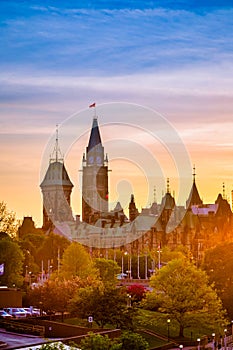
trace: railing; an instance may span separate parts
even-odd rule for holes
[[[1,320],[1,326],[7,330],[8,331],[10,331],[18,333],[25,333],[33,335],[44,336],[45,332],[45,327],[43,326],[28,324],[27,324],[12,320]]]

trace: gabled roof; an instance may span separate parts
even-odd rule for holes
[[[102,145],[101,141],[100,132],[99,130],[97,118],[95,117],[93,120],[91,132],[89,141],[87,149],[87,153],[88,152],[94,148],[99,145]]]

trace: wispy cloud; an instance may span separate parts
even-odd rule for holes
[[[233,10],[216,10],[209,12],[196,13],[192,11],[168,9],[123,9],[117,10],[71,9],[44,7],[42,9],[34,6],[34,10],[29,16],[21,15],[14,18],[3,18],[2,34],[2,44],[4,48],[0,62],[5,66],[7,61],[10,65],[15,64],[19,66],[27,64],[35,68],[40,67],[51,71],[82,74],[88,74],[111,75],[113,70],[116,75],[136,72],[165,70],[169,67],[180,67],[191,63],[220,62],[224,60],[231,60],[232,39],[230,30],[233,14]]]
[[[50,133],[54,132],[55,125],[62,122],[71,114],[88,106],[93,100],[99,104],[112,101],[133,102],[154,108],[166,117],[177,129],[191,153],[192,159],[198,160],[198,173],[206,179],[203,192],[211,194],[221,178],[225,176],[232,180],[232,128],[232,97],[233,85],[232,80],[233,40],[232,36],[233,14],[232,0],[176,1],[167,0],[81,1],[72,0],[55,2],[50,0],[25,2],[1,0],[0,5],[1,54],[0,59],[0,112],[1,146],[4,150],[4,161],[1,173],[2,194],[7,202],[22,215],[28,210],[23,207],[21,199],[27,192],[30,196],[28,202],[32,202],[31,195],[38,183],[38,160]],[[36,217],[41,209],[40,197],[32,213]],[[25,173],[33,162],[33,172],[30,176],[31,186]],[[12,183],[17,184],[18,192],[17,206],[15,191],[12,187]],[[12,172],[12,164],[14,164],[17,157],[17,170]],[[77,164],[74,160],[72,171],[76,174]],[[80,148],[75,154],[75,160],[81,153]],[[211,166],[206,167],[206,161],[205,154]],[[17,152],[20,143],[20,158]],[[85,120],[89,127],[89,120]],[[22,180],[19,186],[20,175]]]

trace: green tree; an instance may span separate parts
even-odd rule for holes
[[[57,312],[61,312],[62,316],[62,322],[63,318],[64,312],[68,310],[68,304],[76,290],[79,288],[79,279],[65,280],[61,280],[57,278],[54,280],[48,280],[42,285],[30,290],[29,295],[29,299],[32,305],[42,306],[43,310],[47,312],[52,311]]]
[[[6,205],[2,200],[0,203],[0,232],[4,232],[8,234],[11,237],[15,237],[18,229],[19,223],[16,219],[15,214],[15,213],[8,210]]]
[[[179,324],[179,336],[183,337],[185,328],[188,327],[196,321],[199,324],[204,323],[208,325],[209,324],[212,329],[221,328],[225,321],[224,317],[224,313],[222,308],[222,304],[216,293],[208,283],[208,279],[206,273],[198,268],[187,259],[181,258],[183,259],[175,259],[169,262],[168,265],[159,270],[156,275],[152,276],[150,285],[154,288],[151,293],[159,303],[160,307],[158,311],[168,314],[169,317],[175,319]]]
[[[86,250],[80,243],[74,242],[69,245],[64,252],[62,259],[61,265],[60,274],[67,279],[69,279],[73,277],[78,276],[82,278],[87,276],[94,275],[94,276],[98,275],[98,272],[96,268],[94,268],[92,260],[90,256]]]
[[[52,267],[53,271],[57,270],[58,268],[58,264],[60,261],[58,262],[58,259],[61,259],[65,250],[68,248],[71,243],[68,239],[60,235],[50,232],[41,243],[41,244],[37,249],[36,255],[35,256],[35,260],[40,267],[41,265],[42,260],[44,264],[45,269],[48,261]]]
[[[149,349],[149,345],[147,341],[140,335],[136,333],[130,332],[124,332],[119,339],[115,340],[111,340],[108,336],[104,335],[89,333],[89,336],[83,339],[82,340],[80,344],[82,350],[133,350],[131,349],[140,350],[147,350]]]
[[[108,283],[112,284],[116,284],[117,282],[117,274],[119,274],[121,270],[121,269],[117,263],[113,260],[101,258],[96,258],[94,261],[94,263],[95,267],[99,270],[100,278],[103,282],[104,284],[108,284]]]
[[[95,334],[91,332],[90,332],[88,336],[81,340],[81,341],[80,345],[82,350],[116,350],[121,349],[121,344],[117,344],[117,342],[113,340],[112,340],[106,335],[103,336],[99,334]]]
[[[2,276],[0,276],[0,284],[10,287],[14,286],[19,287],[23,284],[23,275],[22,277],[24,255],[17,242],[12,241],[10,238],[0,239],[0,264],[4,264],[4,272]]]
[[[94,286],[98,287],[102,283],[97,279],[92,278],[88,276],[87,278],[73,277],[68,280],[61,277],[63,276],[54,274],[54,278],[51,278],[42,284],[30,290],[28,294],[28,300],[30,305],[35,305],[39,307],[42,307],[44,311],[48,312],[53,311],[62,313],[62,322],[63,318],[64,312],[69,311],[69,304],[79,289],[87,288],[87,289]]]
[[[131,332],[124,332],[121,336],[120,338],[121,348],[119,349],[124,350],[133,350],[131,349],[138,350],[145,350],[149,349],[149,345],[147,341],[139,334]]]
[[[86,287],[79,290],[77,294],[72,300],[70,304],[70,310],[86,320],[88,316],[92,316],[95,322],[101,327],[103,327],[107,324],[114,324],[118,328],[132,328],[133,324],[133,317],[135,312],[135,308],[127,308],[127,296],[126,291],[119,288],[115,288],[115,286],[109,286],[102,288],[101,286],[98,288],[92,286],[88,288]]]
[[[233,279],[232,275],[233,267],[233,256],[232,252],[233,248],[233,242],[225,242],[220,244],[215,247],[210,249],[205,252],[204,261],[202,267],[208,275],[210,282],[214,284],[217,292],[223,303],[223,305],[226,309],[231,320],[233,316],[233,302],[232,298],[233,288]]]

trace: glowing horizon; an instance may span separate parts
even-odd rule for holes
[[[142,165],[138,166],[117,157],[117,151],[111,138],[110,124],[118,118],[113,111],[108,115],[102,115],[102,105],[112,102],[137,104],[159,112],[177,132],[189,155],[191,167],[195,164],[197,186],[204,203],[213,203],[225,185],[226,196],[230,203],[233,186],[233,146],[232,137],[233,123],[232,112],[233,102],[232,61],[232,31],[233,5],[228,1],[204,1],[200,4],[184,1],[172,4],[166,1],[119,1],[117,5],[112,1],[98,1],[78,3],[61,1],[57,5],[51,0],[46,0],[43,5],[36,0],[31,3],[23,3],[2,1],[0,5],[2,52],[0,59],[2,89],[0,94],[1,150],[1,200],[6,202],[8,209],[14,211],[19,219],[31,215],[37,226],[42,226],[42,206],[40,188],[42,159],[45,163],[44,152],[54,134],[56,124],[63,125],[73,114],[84,113],[85,117],[81,122],[87,132],[78,144],[74,144],[70,153],[65,156],[65,165],[74,187],[71,198],[74,214],[80,214],[79,169],[90,131],[92,115],[87,106],[96,101],[103,144],[110,160],[109,165],[113,170],[109,175],[110,187],[110,201],[117,201],[125,191],[133,190],[138,208],[148,205],[153,199],[153,189],[148,191]],[[129,136],[137,137],[138,143],[157,157],[166,177],[170,178],[171,193],[175,190],[177,198],[178,192],[176,175],[169,159],[158,144],[154,143],[147,136],[128,130]],[[155,184],[158,203],[166,187],[166,182]],[[148,120],[145,128],[155,130],[155,123]],[[120,138],[125,134],[120,127],[114,136]],[[140,124],[143,118],[135,115],[134,124]],[[60,141],[63,149],[64,134],[61,127]],[[79,129],[73,129],[74,136],[80,138]],[[126,167],[126,174],[122,183],[122,169]],[[105,119],[110,127],[101,127]],[[118,150],[123,158],[123,152],[117,143]],[[123,120],[123,116],[119,114],[119,120]],[[127,203],[127,197],[122,200]]]

